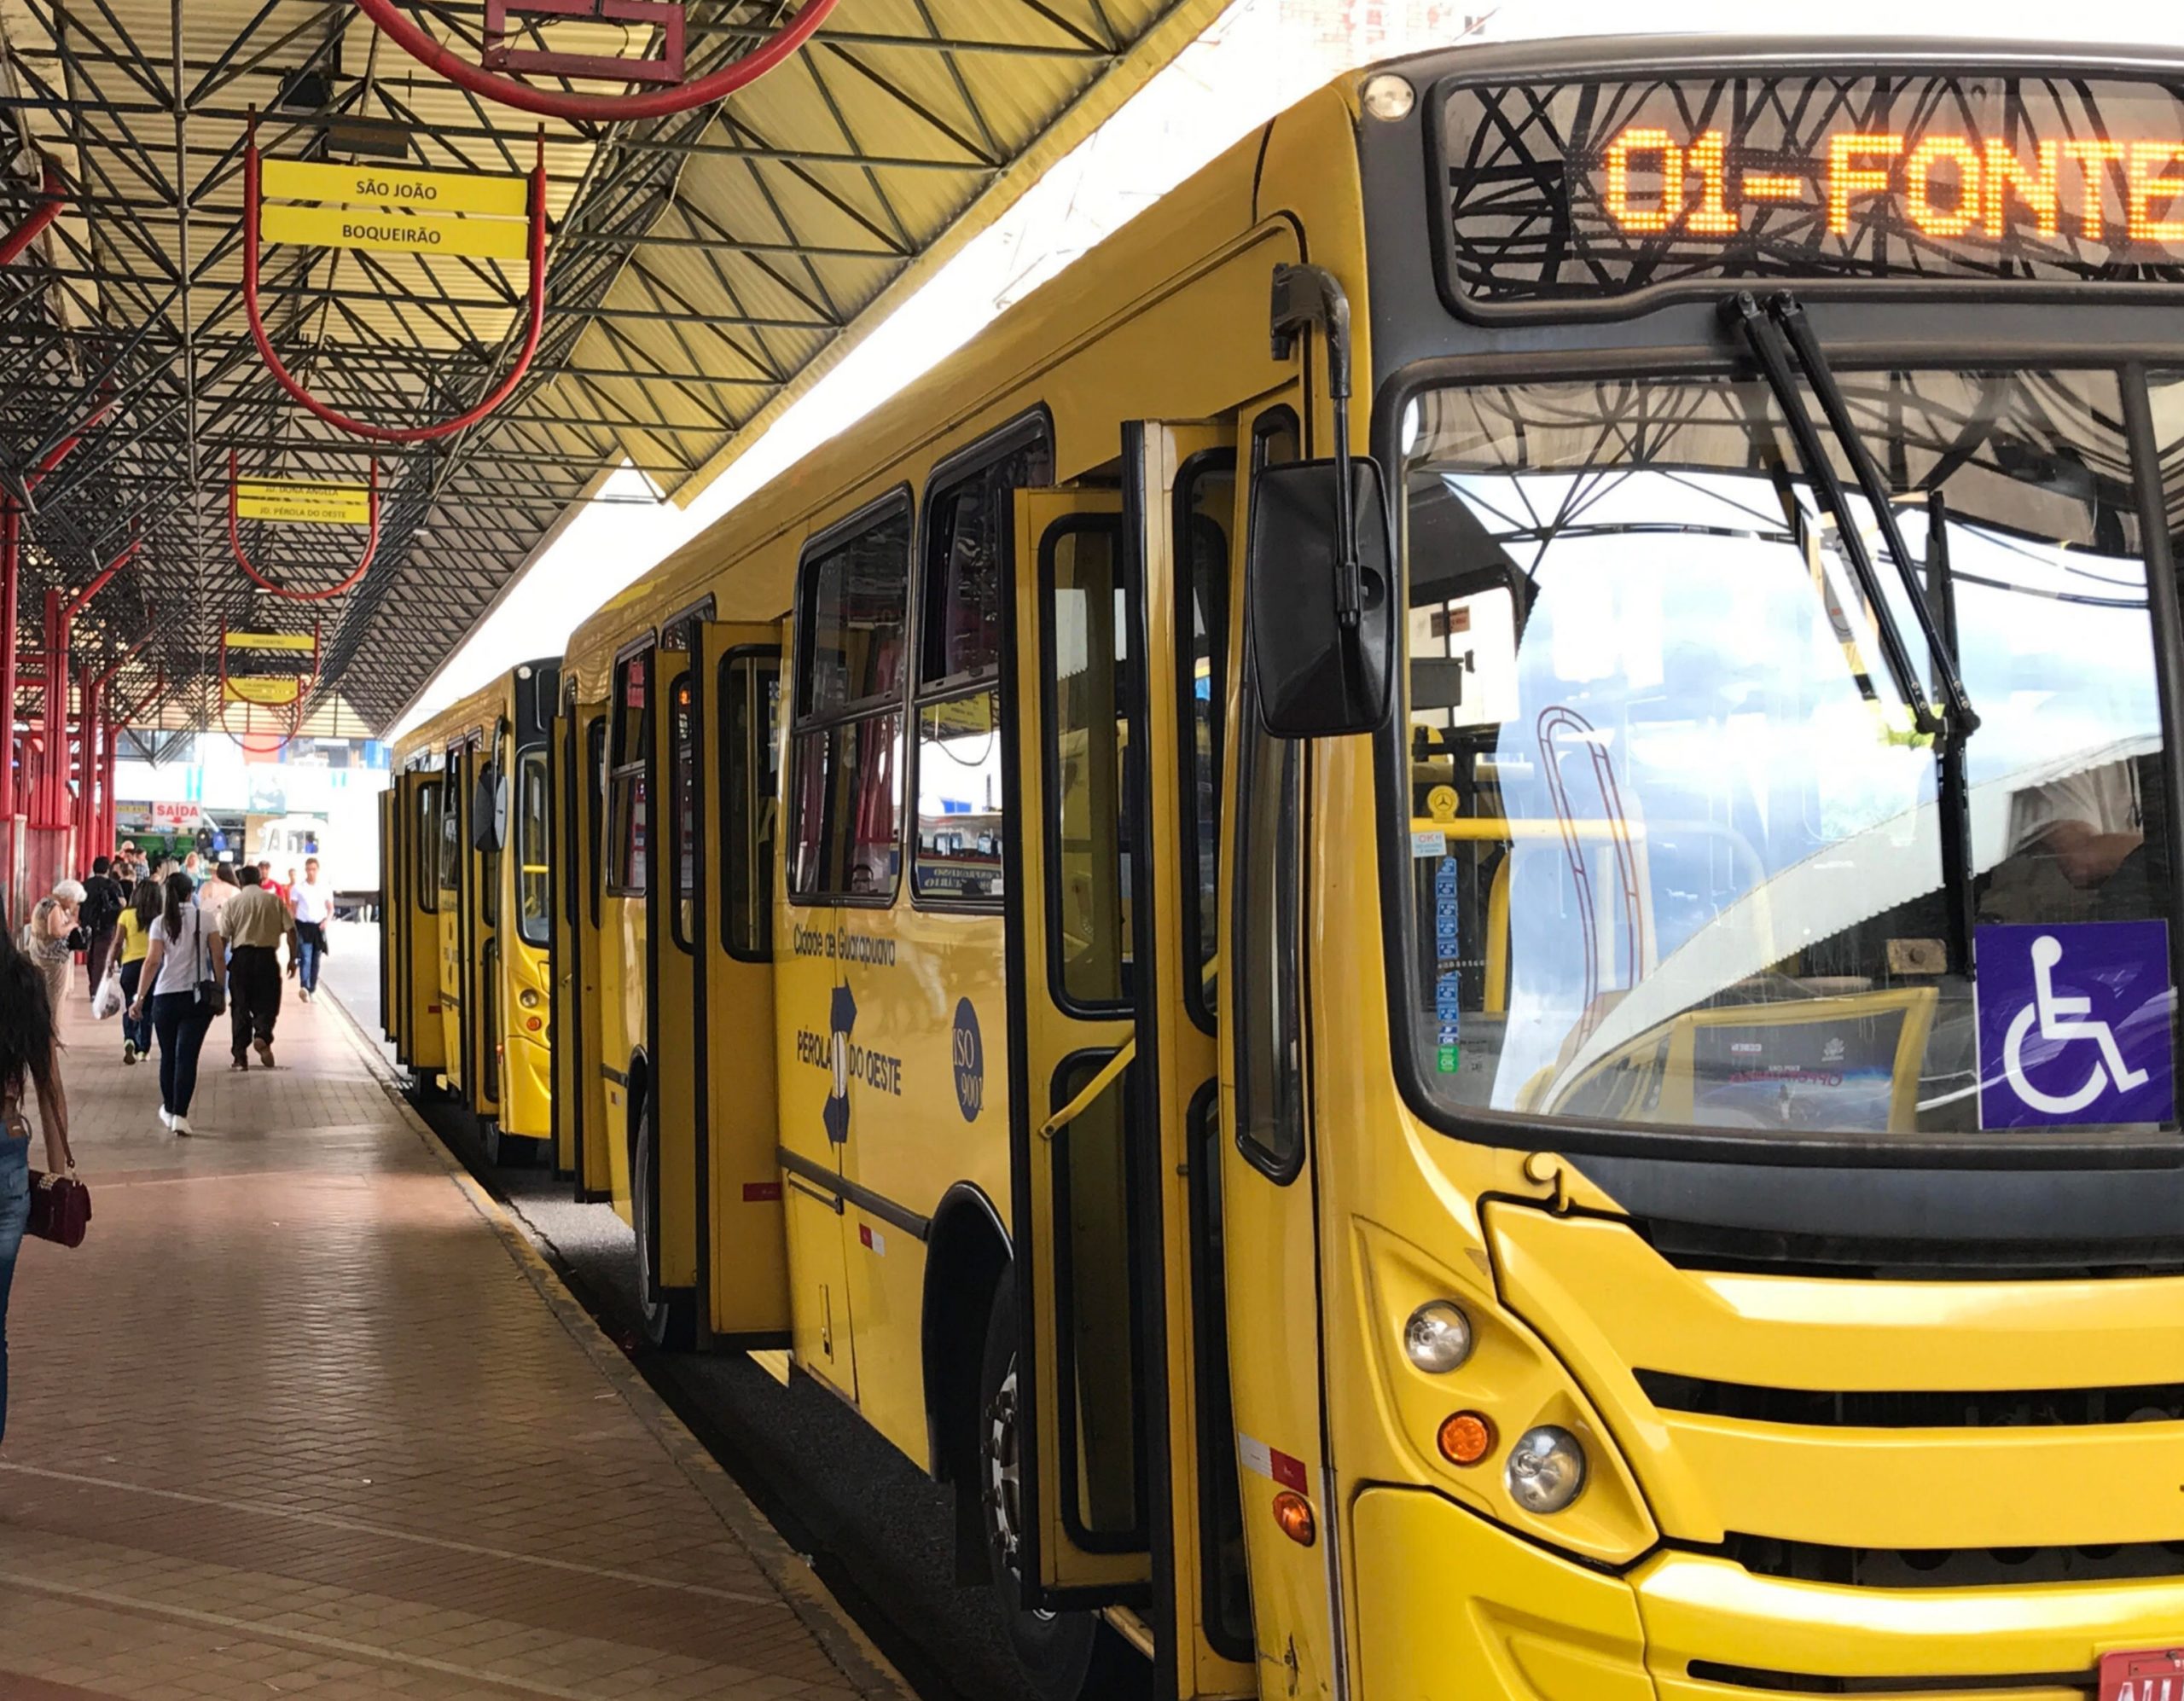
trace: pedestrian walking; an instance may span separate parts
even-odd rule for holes
[[[151,931],[151,943],[142,972],[137,996],[127,1014],[141,1019],[148,1007],[160,1049],[161,1123],[179,1137],[194,1133],[187,1115],[195,1087],[199,1057],[206,1033],[225,1004],[226,972],[224,943],[217,928],[196,906],[189,875],[177,871],[165,882],[160,917]]]
[[[0,1434],[4,1434],[8,1370],[6,1312],[21,1241],[30,1216],[31,1187],[29,1171],[30,1123],[22,1108],[26,1093],[34,1093],[49,1173],[73,1173],[67,1141],[67,1109],[60,1070],[57,1017],[47,996],[44,973],[0,929]]]
[[[121,984],[125,1002],[122,1021],[125,1064],[132,1065],[152,1051],[152,1027],[148,1016],[138,1018],[130,1013],[137,998],[144,961],[150,947],[152,929],[160,917],[162,897],[159,883],[147,877],[137,881],[131,905],[124,910],[118,924]]]
[[[125,907],[125,891],[113,877],[109,859],[103,856],[95,858],[90,876],[83,882],[85,895],[81,903],[78,924],[85,936],[84,953],[89,995],[95,999],[106,972],[121,912]]]
[[[70,879],[57,883],[49,895],[34,905],[21,942],[22,949],[46,978],[49,1004],[56,1019],[66,989],[70,957],[86,943],[78,931],[80,909],[86,890],[82,884]]]
[[[186,854],[183,860],[181,870],[189,877],[194,890],[202,885],[207,876],[202,856],[198,851],[193,850]]]
[[[262,885],[285,903],[287,900],[287,889],[274,879],[270,860],[261,859],[255,865]]]
[[[221,928],[229,949],[228,984],[230,997],[231,1068],[240,1071],[249,1068],[249,1054],[253,1048],[263,1067],[274,1067],[272,1047],[282,996],[281,945],[285,939],[289,951],[288,973],[299,972],[299,952],[293,917],[286,903],[261,881],[257,868],[241,870],[241,889],[221,910]]]
[[[233,863],[221,862],[215,865],[210,876],[198,890],[197,899],[200,909],[206,911],[215,924],[225,903],[240,891],[238,874]]]
[[[290,900],[300,960],[298,967],[299,996],[308,1004],[316,996],[322,961],[328,948],[327,926],[332,917],[332,891],[321,882],[321,863],[317,856],[307,857],[303,879],[291,885]]]

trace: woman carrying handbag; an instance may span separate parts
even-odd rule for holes
[[[34,1090],[48,1164],[54,1176],[68,1176],[67,1185],[77,1189],[68,1152],[67,1103],[60,1074],[56,1023],[44,972],[0,929],[0,1434],[4,1434],[7,1385],[6,1309],[21,1241],[32,1214],[32,1180],[29,1164],[30,1123],[22,1109],[26,1094]]]

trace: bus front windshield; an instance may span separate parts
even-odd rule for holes
[[[2138,499],[2115,373],[2024,369],[1843,372],[1841,389],[1891,496],[1912,572],[1901,571],[1833,444],[1882,600],[1870,603],[1766,387],[1716,376],[1449,387],[1420,394],[1406,414],[1409,1023],[1427,1090],[1446,1109],[1764,1133],[1912,1137],[2174,1127],[2164,737]],[[1881,645],[1892,624],[1931,695],[1936,676],[1909,597],[1929,598],[1982,723],[1946,764],[1895,684]]]

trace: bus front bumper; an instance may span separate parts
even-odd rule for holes
[[[1762,1697],[1849,1691],[1867,1700],[1916,1691],[1921,1700],[2008,1690],[2012,1701],[2085,1701],[2103,1652],[2184,1646],[2184,1577],[2104,1583],[1902,1589],[1856,1588],[1769,1578],[1711,1555],[1663,1551],[1618,1577],[1551,1553],[1425,1489],[1369,1489],[1354,1502],[1359,1701],[1757,1701]]]

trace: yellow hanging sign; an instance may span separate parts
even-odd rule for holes
[[[313,635],[289,633],[257,633],[232,631],[226,634],[224,642],[225,648],[238,649],[313,652],[317,647],[317,639]]]
[[[523,219],[527,215],[529,185],[522,177],[448,173],[283,160],[265,160],[261,165],[263,194],[274,199],[398,207],[428,213],[466,212]]]
[[[300,698],[303,683],[301,680],[289,677],[231,676],[224,681],[226,701],[275,706],[293,705]]]
[[[290,523],[306,523],[365,527],[370,524],[369,489],[362,485],[262,479],[239,479],[235,488],[235,507],[238,518]]]
[[[376,251],[444,254],[494,259],[524,259],[529,252],[529,232],[526,222],[415,216],[411,212],[267,205],[261,209],[260,233],[264,241]]]

